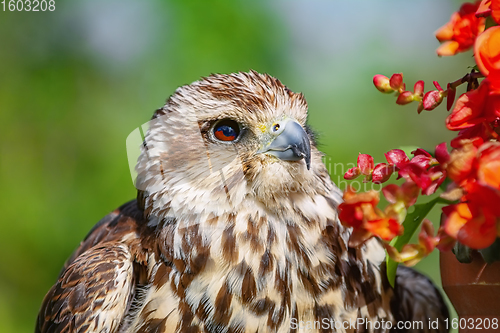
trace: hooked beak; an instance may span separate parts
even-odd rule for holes
[[[266,153],[277,157],[282,160],[289,161],[298,161],[304,158],[308,170],[310,169],[311,151],[309,137],[301,125],[295,121],[291,120],[280,123],[285,127],[282,132],[256,153]]]

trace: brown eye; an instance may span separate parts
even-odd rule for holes
[[[240,133],[239,125],[234,121],[229,119],[225,119],[220,121],[214,126],[213,131],[215,138],[221,141],[233,141],[237,139]]]

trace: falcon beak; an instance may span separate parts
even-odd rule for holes
[[[257,153],[264,153],[275,156],[284,161],[298,161],[304,158],[308,170],[310,169],[311,151],[310,143],[308,135],[300,124],[293,120],[288,119],[277,123],[272,127],[278,125],[283,128],[278,135],[272,139],[260,149]]]

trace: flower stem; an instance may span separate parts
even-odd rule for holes
[[[480,78],[484,78],[485,76],[480,72],[476,72],[473,70],[472,72],[467,74],[463,77],[462,78],[450,83],[450,87],[453,89],[457,88],[459,86],[464,83],[469,83]]]

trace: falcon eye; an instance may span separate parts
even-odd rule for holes
[[[240,133],[240,129],[238,123],[232,120],[228,119],[223,119],[215,124],[213,131],[215,138],[221,141],[233,141],[237,139]]]
[[[274,125],[273,126],[273,131],[275,132],[279,130],[280,126],[280,124],[278,123]]]

